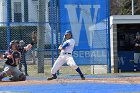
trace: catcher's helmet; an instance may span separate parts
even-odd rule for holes
[[[65,35],[70,34],[72,35],[72,32],[70,30],[66,30]]]
[[[15,40],[12,40],[10,43],[10,47],[11,45],[16,43]]]
[[[12,45],[15,45],[17,48],[19,41],[17,40],[12,40],[10,43],[10,49]]]

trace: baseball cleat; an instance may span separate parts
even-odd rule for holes
[[[24,74],[27,76],[29,76],[29,74]]]
[[[85,79],[84,75],[80,75],[82,80],[86,80]]]
[[[46,80],[52,80],[58,78],[53,76],[51,77],[50,77]]]

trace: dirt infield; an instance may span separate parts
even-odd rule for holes
[[[62,84],[77,83],[104,83],[119,84],[140,84],[140,77],[124,77],[118,78],[119,77],[115,78],[86,78],[86,80],[75,79],[65,78],[61,78],[54,80],[49,81],[47,80],[32,80],[20,81],[16,82],[6,81],[2,81],[0,82],[0,86],[18,86],[23,85],[21,86],[25,85],[29,85],[44,84]]]

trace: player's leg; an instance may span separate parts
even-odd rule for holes
[[[11,66],[5,64],[4,66],[4,70],[0,73],[0,81],[4,78],[11,75],[12,74],[12,70],[10,70]]]
[[[20,62],[19,65],[19,70],[22,71],[22,62]]]
[[[138,65],[139,57],[138,53],[134,53],[134,71],[138,71],[137,70]]]
[[[78,72],[82,80],[86,80],[85,79],[84,75],[80,69],[76,64],[73,58],[73,56],[72,58],[71,56],[66,59],[67,60],[67,64],[71,67]]]
[[[0,82],[3,78],[7,77],[7,73],[4,71],[0,73]]]
[[[138,53],[138,57],[139,55],[138,60],[139,65],[140,63],[140,53]]]
[[[13,71],[12,76],[14,77],[10,78],[10,80],[15,81],[25,81],[26,79],[26,75],[23,74],[20,70],[15,67],[13,67]]]
[[[138,64],[139,57],[138,53],[134,53],[134,63],[137,64]]]
[[[27,65],[26,60],[23,65],[24,65],[24,69],[26,77],[27,76],[29,76],[27,70]]]
[[[48,78],[48,80],[52,80],[57,78],[56,72],[57,72],[64,63],[65,61],[65,57],[61,56],[59,56],[55,62],[51,70],[52,77]]]

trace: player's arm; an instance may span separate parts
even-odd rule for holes
[[[69,42],[67,42],[62,45],[60,45],[58,49],[61,50],[62,50],[69,46],[70,45]]]
[[[32,44],[29,44],[25,47],[23,48],[27,51],[31,49],[32,48]]]
[[[33,46],[33,45],[37,43],[37,32],[35,31],[33,31],[31,35],[32,40],[30,44]]]
[[[37,32],[35,31],[33,31],[31,35],[32,40],[30,44],[29,44],[25,47],[24,48],[25,51],[27,51],[31,49],[34,44],[36,44],[37,40]]]
[[[7,56],[8,55],[4,54],[2,56],[1,54],[0,60],[3,60],[7,58]]]
[[[2,56],[1,58],[4,59],[8,58],[12,58],[12,56],[7,50]]]

